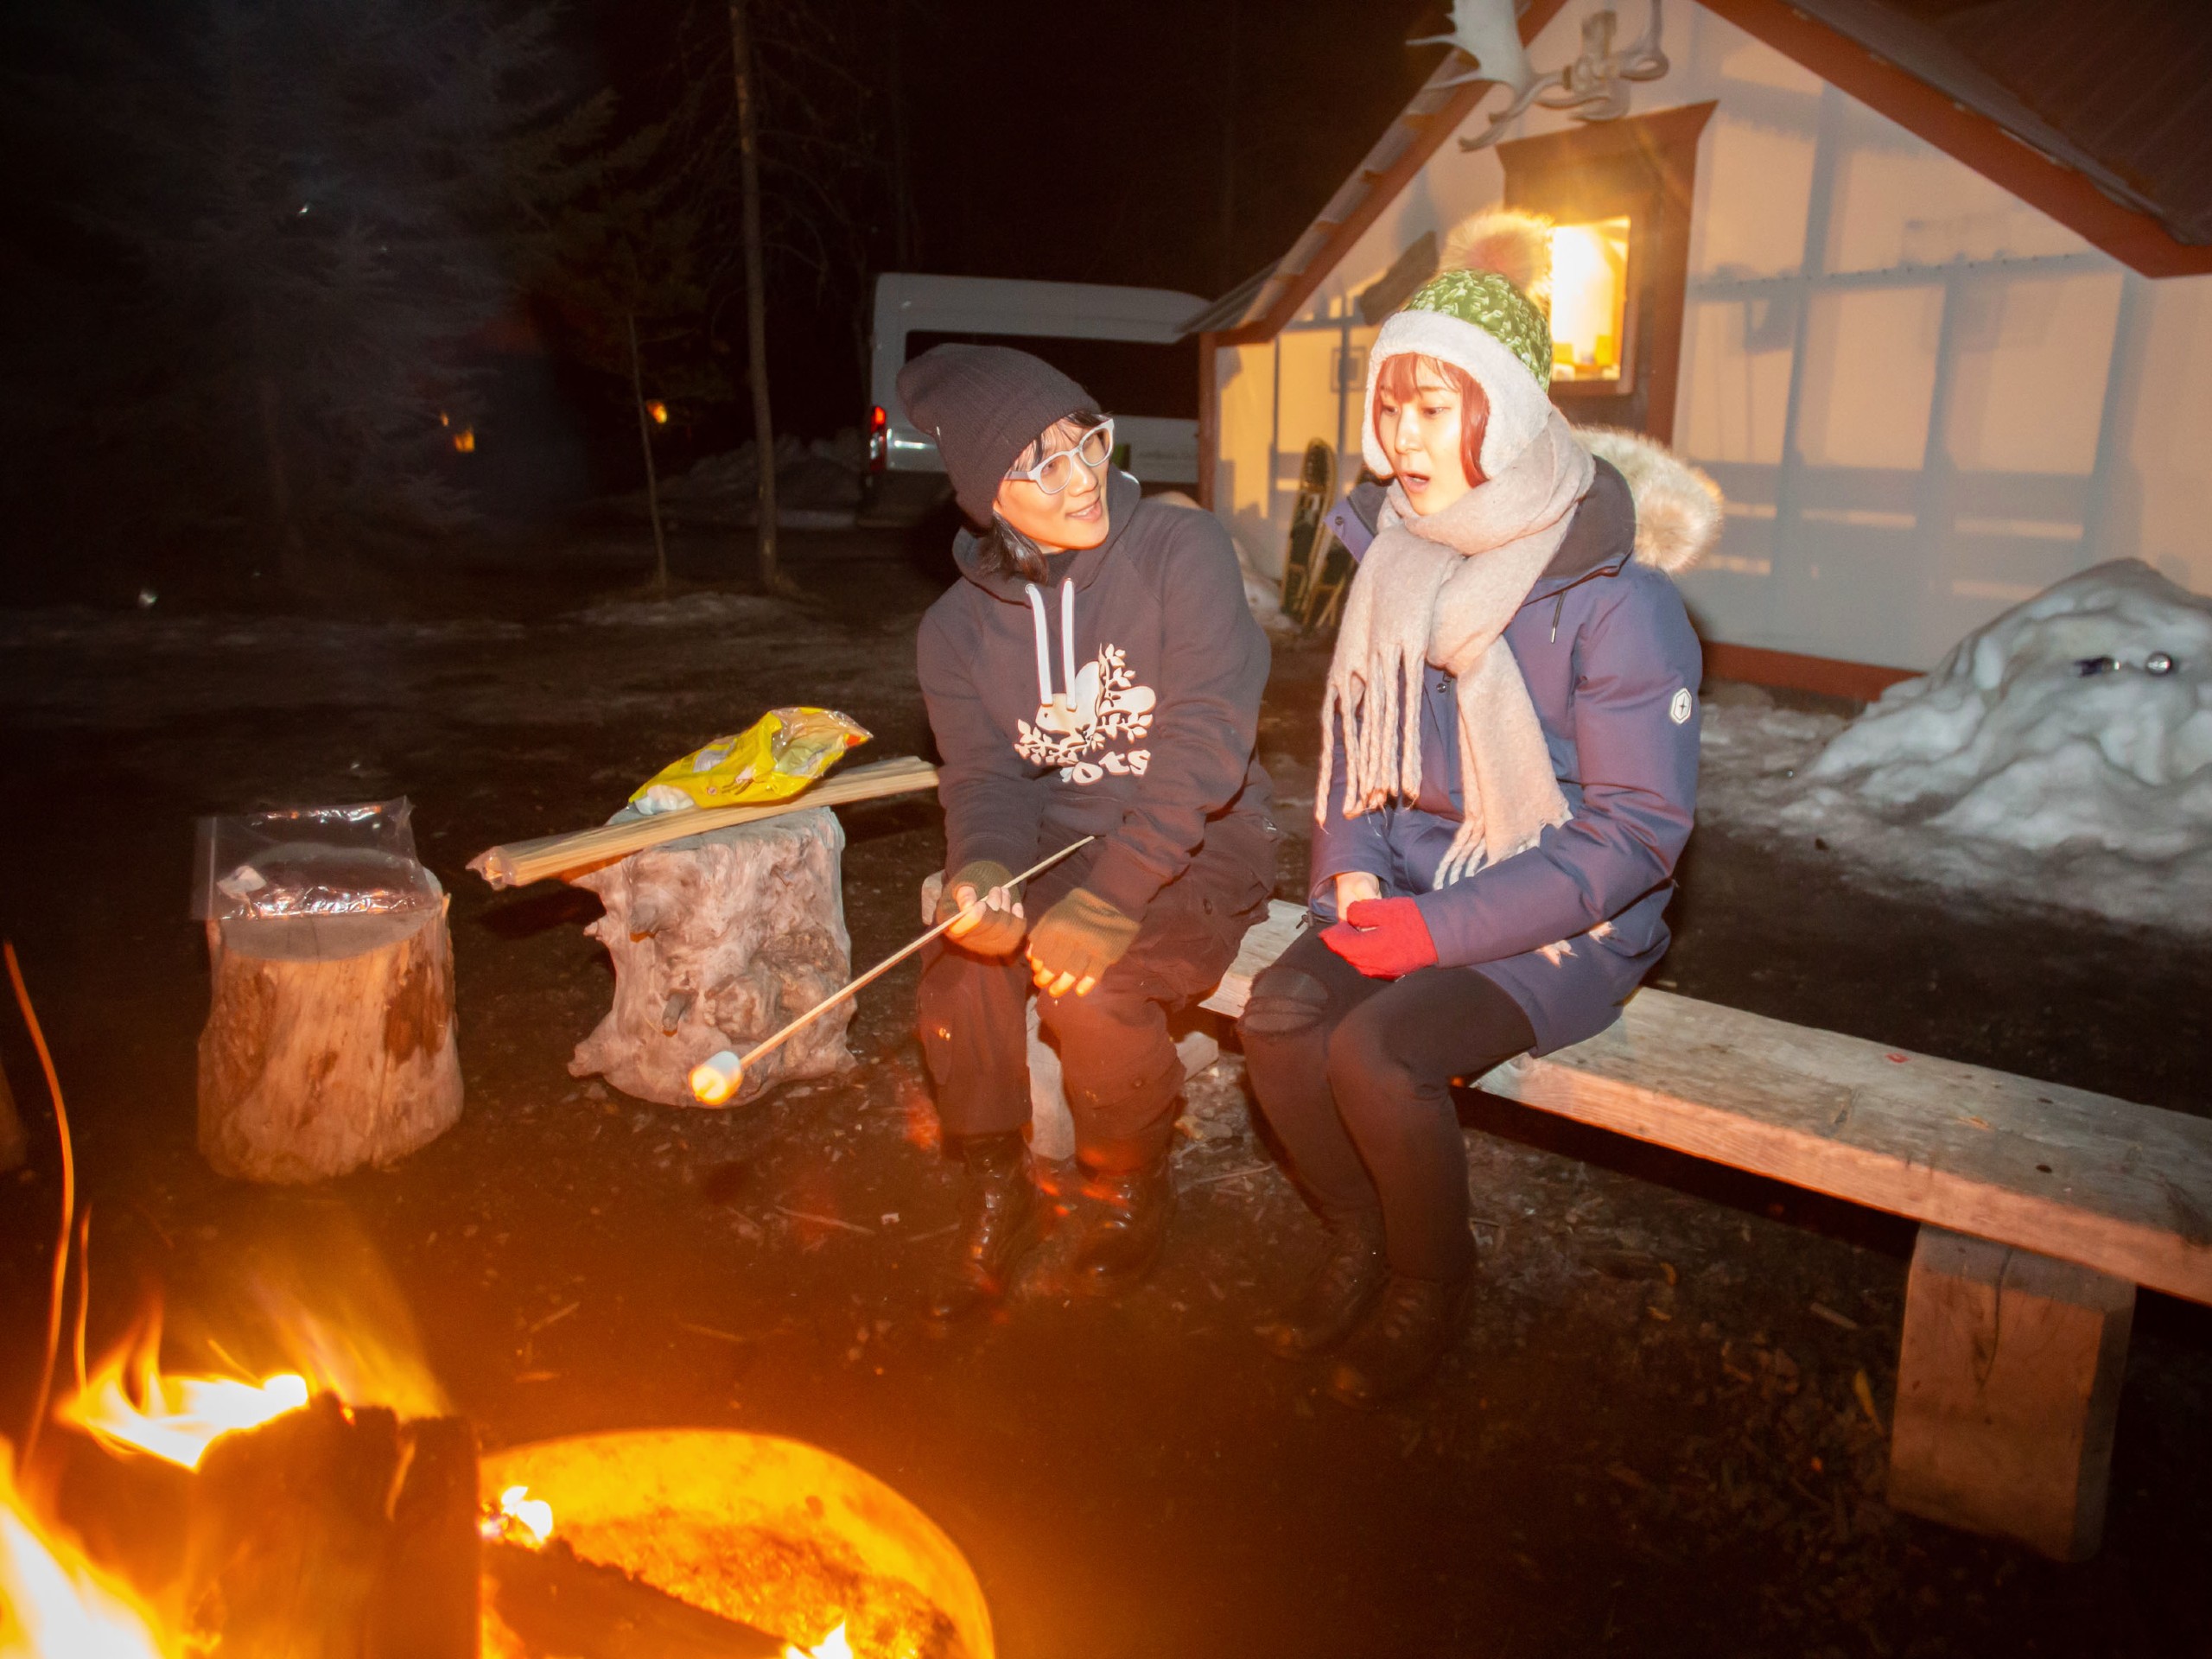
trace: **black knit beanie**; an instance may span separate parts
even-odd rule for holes
[[[906,363],[897,378],[898,393],[912,425],[935,439],[962,511],[977,525],[989,524],[997,493],[1007,470],[1041,432],[1069,414],[1095,407],[1088,393],[1075,381],[1034,355],[1004,346],[944,343]]]

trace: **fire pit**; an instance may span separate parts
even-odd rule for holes
[[[31,1499],[18,1492],[0,1457],[0,1652],[11,1659],[170,1659],[188,1652],[228,1659],[341,1652],[396,1659],[480,1652],[486,1659],[648,1655],[665,1659],[993,1659],[991,1623],[973,1573],[945,1534],[887,1485],[830,1453],[779,1438],[709,1429],[616,1433],[523,1446],[478,1459],[468,1425],[454,1416],[402,1415],[290,1373],[263,1379],[165,1376],[143,1342],[130,1360],[100,1367],[56,1418],[80,1433],[55,1436]]]
[[[899,1656],[899,1659],[990,1659],[995,1651],[988,1614],[974,1573],[950,1540],[918,1509],[883,1483],[832,1454],[791,1440],[734,1432],[676,1430],[582,1436],[511,1448],[484,1459],[481,1480],[487,1505],[518,1486],[550,1507],[552,1533],[584,1560],[616,1567],[688,1605],[789,1637],[797,1655]],[[503,1620],[499,1590],[487,1583],[485,1659],[503,1659],[527,1652]]]

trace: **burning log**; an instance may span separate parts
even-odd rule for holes
[[[850,945],[842,915],[840,868],[843,832],[833,813],[817,809],[717,830],[640,852],[575,879],[601,896],[607,912],[586,931],[606,945],[613,959],[616,982],[612,1009],[576,1050],[569,1069],[577,1077],[598,1072],[626,1094],[665,1104],[696,1104],[690,1083],[690,1070],[721,1050],[745,1050],[848,982]],[[829,1076],[850,1064],[842,1035],[851,1011],[845,1003],[806,1028],[752,1068],[741,1093],[747,1098],[779,1081]]]
[[[128,1581],[141,1596],[156,1600],[176,1581],[181,1571],[185,1545],[185,1517],[193,1478],[191,1469],[152,1455],[120,1455],[91,1434],[65,1424],[41,1441],[51,1486],[50,1508],[54,1519],[81,1545],[87,1556]]]
[[[333,917],[305,916],[211,921],[207,925],[213,982],[211,1013],[199,1045],[199,1141],[204,1155],[219,1173],[261,1181],[303,1182],[334,1176],[367,1164],[385,1165],[433,1139],[457,1120],[463,1099],[455,1038],[451,945],[442,904],[435,910]]]
[[[532,1655],[560,1655],[579,1659],[780,1659],[786,1650],[784,1642],[753,1626],[700,1608],[645,1583],[616,1567],[584,1561],[563,1540],[556,1539],[538,1548],[503,1541],[485,1546],[485,1570],[500,1619]]]
[[[215,1439],[199,1464],[188,1502],[181,1604],[190,1638],[226,1659],[474,1659],[480,1638],[477,1454],[472,1430],[460,1419],[401,1420],[385,1408],[350,1408],[324,1393],[303,1408]]]

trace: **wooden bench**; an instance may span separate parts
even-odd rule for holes
[[[1478,1080],[1481,1089],[1535,1109],[1920,1222],[1908,1283],[1887,1496],[1895,1507],[1963,1528],[2017,1540],[2060,1560],[2086,1558],[2101,1542],[2115,1414],[2138,1285],[2212,1304],[2212,1122],[1803,1027],[1648,988],[1599,1036],[1542,1058],[1513,1061]],[[1232,1018],[1242,1012],[1254,976],[1287,948],[1306,921],[1301,908],[1277,901],[1204,1007]]]

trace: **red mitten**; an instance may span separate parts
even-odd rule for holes
[[[1416,901],[1409,897],[1363,900],[1351,906],[1344,919],[1322,931],[1322,942],[1366,976],[1394,979],[1438,963],[1438,951]]]

